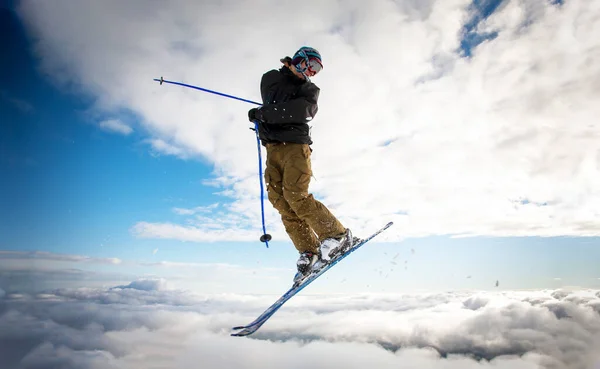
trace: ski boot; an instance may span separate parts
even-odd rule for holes
[[[294,285],[299,284],[305,277],[309,275],[312,270],[313,265],[319,260],[319,256],[317,254],[310,252],[301,253],[297,262],[297,272],[294,278]]]
[[[350,229],[346,229],[346,233],[344,235],[337,238],[330,238],[326,239],[321,243],[320,248],[320,252],[321,256],[319,260],[326,264],[330,262],[350,249],[355,243],[355,239],[352,235]]]

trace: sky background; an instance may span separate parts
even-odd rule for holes
[[[322,1],[286,1],[66,1],[37,2],[28,0],[0,2],[0,298],[0,361],[10,368],[185,368],[202,360],[207,368],[322,367],[339,366],[391,368],[600,368],[600,132],[597,119],[600,114],[600,2],[593,0],[565,1],[430,0]],[[265,202],[267,230],[274,237],[268,248],[258,240],[262,233],[256,140],[246,116],[250,104],[173,85],[159,85],[154,78],[183,82],[258,101],[260,76],[304,44],[321,51],[325,69],[312,80],[320,87],[319,113],[311,123],[313,143],[311,191],[358,236],[365,236],[392,220],[395,225],[304,289],[251,338],[230,338],[229,327],[250,322],[292,284],[297,253],[281,226],[279,215]]]
[[[347,288],[326,282],[314,290],[385,290],[491,288],[498,279],[505,288],[541,288],[563,286],[599,287],[600,237],[600,151],[598,147],[598,67],[592,61],[598,52],[591,2],[566,3],[526,2],[431,2],[323,3],[305,21],[293,20],[293,32],[270,33],[282,26],[280,17],[269,18],[260,28],[243,20],[260,10],[230,3],[201,5],[183,2],[148,6],[134,2],[97,4],[61,2],[49,5],[10,1],[2,10],[2,69],[6,72],[0,88],[0,168],[2,172],[0,248],[13,252],[9,265],[21,254],[23,264],[55,268],[52,260],[31,264],[31,257],[17,252],[43,251],[55,254],[124,261],[107,265],[90,261],[71,269],[131,275],[172,276],[176,263],[188,263],[188,274],[227,266],[260,276],[267,270],[280,279],[291,278],[297,253],[283,231],[278,214],[265,202],[267,229],[275,238],[268,249],[257,240],[262,235],[256,142],[245,115],[251,105],[190,89],[153,82],[159,76],[259,101],[259,83],[262,72],[279,66],[279,58],[308,43],[322,51],[325,69],[314,81],[321,88],[320,111],[313,123],[313,193],[360,237],[393,220],[395,225],[347,263],[337,276],[360,269],[360,278],[347,278]],[[218,282],[217,290],[275,292],[287,283],[244,283],[233,273]],[[201,291],[211,289],[197,278],[189,287]],[[289,3],[272,7],[275,14],[286,13]],[[269,41],[259,46],[253,40],[267,37]],[[126,263],[148,267],[123,268]]]

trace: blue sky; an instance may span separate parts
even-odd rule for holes
[[[133,105],[103,109],[97,90],[86,89],[85,75],[78,75],[66,84],[58,82],[32,50],[34,43],[28,36],[25,26],[12,10],[2,9],[0,16],[0,41],[4,45],[0,63],[0,70],[4,71],[0,91],[0,153],[1,201],[0,250],[38,251],[145,262],[159,261],[231,264],[249,268],[293,268],[297,256],[293,246],[280,234],[267,250],[259,241],[260,217],[250,218],[254,238],[241,242],[226,236],[219,243],[162,237],[141,237],[131,230],[140,222],[187,225],[190,220],[172,209],[237,203],[204,181],[217,180],[229,161],[203,154],[171,155],[152,146],[147,140],[162,131],[148,123],[150,114]],[[466,233],[442,225],[430,234],[405,238],[401,233],[412,225],[414,215],[423,222],[417,227],[422,234],[428,229],[426,212],[420,212],[436,200],[405,212],[408,203],[384,203],[383,214],[398,214],[400,222],[389,238],[400,237],[389,242],[373,242],[330,272],[329,283],[323,282],[314,291],[361,290],[385,291],[431,289],[490,288],[499,279],[501,288],[551,288],[566,285],[600,287],[600,237],[575,237],[570,230],[565,237],[537,235],[499,237],[492,232],[488,237],[452,238],[447,235]],[[238,121],[240,134],[250,147],[255,147],[254,137],[246,132],[245,111],[250,107],[238,102],[222,101],[196,91],[189,104],[199,103],[207,109],[230,109],[230,119]],[[464,24],[465,35],[461,47],[470,58],[483,40],[495,40],[497,30],[474,35],[476,20]],[[257,189],[255,150],[240,170],[251,192]],[[344,202],[319,185],[345,186],[317,172],[316,188],[334,204]],[[90,266],[92,270],[162,275],[168,273],[150,268],[127,270],[122,266]],[[530,189],[522,193],[521,212],[542,211],[531,207],[546,201],[533,197],[540,192]],[[134,128],[127,134],[104,130],[100,123],[116,118]],[[265,289],[275,293],[292,278],[292,271],[279,271],[275,274],[280,281]],[[495,2],[476,2],[482,15],[472,19],[485,19],[499,8]],[[216,87],[227,93],[241,93],[245,98],[256,99],[256,91],[224,85]],[[195,131],[202,130],[204,121],[213,119],[203,113],[193,119]],[[170,93],[187,94],[192,92],[172,90],[181,87],[168,86],[159,91],[171,102]],[[156,75],[148,74],[134,83],[148,89]],[[257,63],[255,76],[248,81],[255,83],[262,70],[271,66]],[[245,204],[258,211],[260,198],[252,197]],[[413,142],[390,140],[395,145],[418,146],[417,137]],[[172,104],[165,104],[163,114],[177,113]],[[236,290],[235,280],[223,284],[227,290]],[[350,152],[354,161],[360,161],[360,151]],[[271,225],[279,222],[273,213],[269,213]],[[388,183],[402,192],[403,183]],[[434,167],[431,173],[442,174],[441,167]],[[370,223],[363,230],[373,229],[376,223]],[[440,221],[433,217],[431,229]],[[348,209],[347,219],[354,217]]]

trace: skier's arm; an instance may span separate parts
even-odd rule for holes
[[[319,88],[313,85],[305,89],[302,89],[295,98],[282,103],[270,104],[262,106],[256,113],[256,118],[268,124],[301,123],[306,123],[314,118],[318,110],[318,102]]]

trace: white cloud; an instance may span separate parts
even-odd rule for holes
[[[363,368],[367,365],[378,368],[551,368],[588,369],[600,362],[600,290],[561,291],[505,291],[501,293],[477,292],[423,294],[297,295],[253,336],[242,338],[228,336],[231,326],[251,321],[277,297],[267,295],[196,295],[177,290],[163,290],[155,285],[150,288],[103,289],[91,288],[52,290],[43,294],[6,299],[0,314],[0,342],[0,356],[9,367],[48,367],[55,365],[65,368],[86,367],[121,368],[154,367],[189,368],[201,361],[204,368],[238,367],[251,368],[327,368],[332,367]]]
[[[186,226],[169,223],[157,223],[139,222],[132,228],[132,232],[137,236],[144,238],[153,238],[176,239],[198,242],[211,242],[227,240],[230,241],[244,241],[256,236],[250,232],[236,227],[231,229],[225,229],[225,226],[219,224],[215,221],[211,221],[215,228],[210,229],[207,233],[203,228],[196,226]]]
[[[140,265],[149,266],[157,266],[171,268],[190,268],[205,267],[238,268],[238,266],[229,264],[219,263],[210,263],[212,264],[205,263],[183,262],[162,261],[158,262],[140,262]]]
[[[289,287],[289,276],[294,273],[293,269],[260,264],[261,254],[256,250],[248,254],[243,253],[244,266],[232,263],[206,262],[202,256],[196,259],[204,262],[159,260],[119,260],[118,264],[106,262],[112,258],[94,258],[78,255],[61,254],[46,252],[17,252],[0,250],[0,288],[10,294],[19,292],[36,293],[53,288],[99,287],[110,285],[122,288],[164,288],[170,288],[165,279],[176,281],[179,286],[195,291],[210,292],[223,292],[270,293],[274,290],[282,290]],[[129,283],[135,279],[136,283]]]
[[[163,291],[168,289],[167,282],[165,279],[142,279],[131,282],[127,285],[113,287],[120,289],[132,289],[146,291]]]
[[[176,214],[183,215],[193,215],[197,213],[206,213],[210,214],[213,210],[219,207],[219,203],[215,203],[207,206],[200,206],[189,209],[187,208],[173,208],[173,210]]]
[[[106,131],[118,133],[124,135],[128,135],[132,133],[133,129],[122,121],[118,119],[110,119],[99,122],[99,127]]]
[[[131,228],[131,232],[136,236],[142,238],[152,238],[175,239],[184,241],[199,242],[240,241],[257,240],[262,232],[259,214],[253,216],[240,210],[239,212],[232,210],[229,212],[219,212],[203,215],[197,215],[193,218],[187,220],[188,224],[182,225],[174,223],[160,223],[138,222]],[[282,228],[277,224],[273,224],[269,222],[267,226],[267,231],[278,240],[287,239]]]
[[[54,261],[74,262],[78,263],[82,262],[89,263],[112,264],[119,264],[123,261],[118,258],[100,258],[80,255],[64,254],[42,251],[24,251],[0,250],[0,260],[9,260],[13,263],[19,260],[25,260]]]
[[[146,141],[151,147],[153,154],[156,155],[162,154],[178,156],[185,159],[191,155],[189,151],[182,148],[178,146],[168,142],[162,139],[150,139]]]
[[[480,31],[497,32],[497,37],[478,46],[468,60],[458,55],[464,24],[471,18],[467,0],[435,1],[304,2],[304,16],[292,17],[297,5],[273,0],[250,5],[237,1],[222,3],[163,2],[157,3],[21,2],[20,12],[33,36],[45,71],[59,82],[70,82],[96,97],[98,107],[110,112],[125,108],[137,114],[155,152],[187,158],[201,158],[215,165],[215,176],[232,179],[223,194],[233,197],[232,215],[249,218],[255,226],[260,215],[255,140],[246,117],[248,104],[180,87],[151,82],[162,74],[167,78],[257,100],[261,73],[279,66],[279,57],[293,53],[300,45],[311,44],[322,52],[326,69],[314,79],[321,89],[319,115],[312,121],[314,193],[358,235],[391,220],[396,223],[389,236],[395,238],[436,234],[491,235],[600,235],[600,166],[597,127],[600,65],[588,61],[600,58],[598,0],[567,1],[559,6],[546,2],[524,1],[507,3],[479,26]],[[139,224],[146,234],[188,240],[217,239],[223,231],[196,225],[166,225]],[[234,228],[231,239],[250,239],[256,236],[242,228]],[[277,231],[281,231],[278,213],[269,210],[267,216]],[[263,19],[259,25],[245,19]],[[293,33],[280,33],[280,29],[294,29]],[[269,40],[257,47],[256,40]]]
[[[67,269],[60,268],[55,265],[33,264],[6,267],[5,263],[0,263],[0,288],[4,290],[8,297],[16,291],[20,291],[28,293],[35,293],[52,288],[69,288],[85,286],[98,287],[123,283],[136,277],[136,274],[129,271],[121,270],[117,272],[103,272],[101,273],[90,270],[78,269],[75,268]]]

